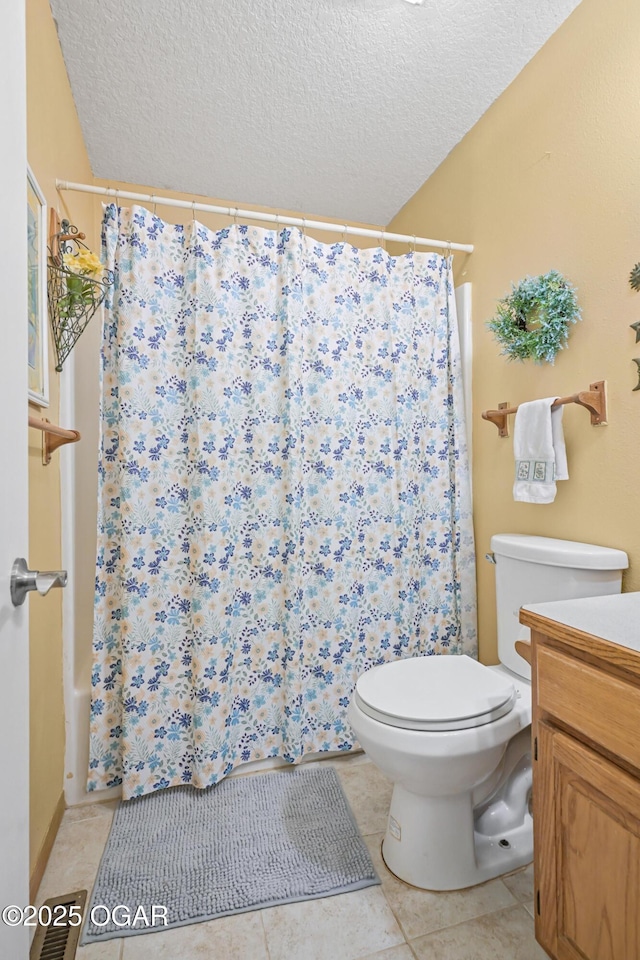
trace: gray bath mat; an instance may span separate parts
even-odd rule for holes
[[[181,786],[119,804],[98,872],[83,935],[82,944],[128,935],[148,933],[268,906],[338,894],[380,883],[334,769],[329,767],[306,768],[228,779],[205,791]]]

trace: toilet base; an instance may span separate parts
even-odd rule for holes
[[[416,796],[397,783],[394,788],[387,829],[382,846],[382,853],[386,864],[397,877],[417,887],[435,891],[443,891],[467,888],[513,871],[531,862],[533,858],[533,821],[527,809],[522,822],[495,835],[475,832],[471,793],[437,797]]]

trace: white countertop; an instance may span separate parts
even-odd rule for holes
[[[524,605],[524,609],[600,638],[640,652],[640,591],[622,594]]]

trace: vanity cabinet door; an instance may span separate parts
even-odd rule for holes
[[[535,806],[536,840],[536,883],[539,911],[536,917],[536,934],[543,947],[559,960],[638,960],[640,956],[640,781],[577,741],[542,721],[537,727],[538,753],[536,786],[541,788]]]

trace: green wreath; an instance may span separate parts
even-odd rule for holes
[[[547,274],[523,279],[518,285],[512,285],[512,293],[498,301],[496,316],[487,325],[503,348],[502,354],[510,359],[523,361],[531,357],[538,364],[545,362],[554,363],[557,352],[566,346],[568,339],[568,325],[582,319],[575,290],[561,274],[553,270]]]

